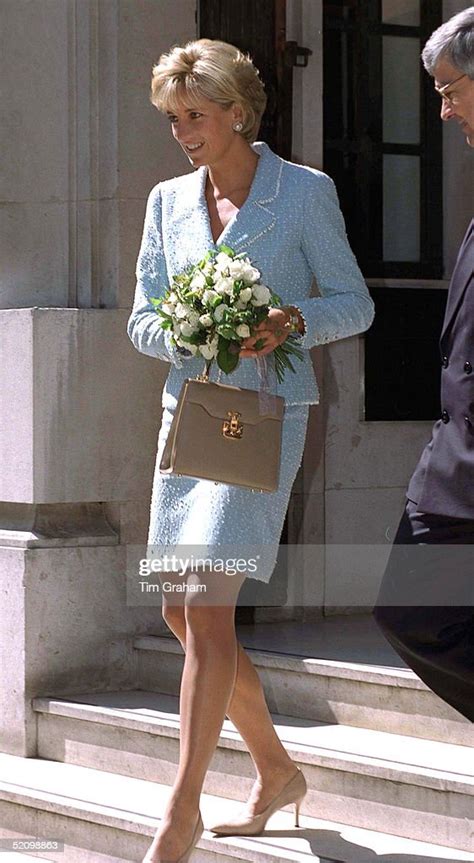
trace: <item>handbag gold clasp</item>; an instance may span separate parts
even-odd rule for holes
[[[228,411],[227,415],[229,419],[223,421],[222,429],[222,433],[224,437],[235,439],[239,439],[242,437],[243,429],[243,424],[239,420],[241,414],[236,411]]]

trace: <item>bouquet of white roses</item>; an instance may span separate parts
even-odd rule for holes
[[[281,305],[280,297],[259,281],[261,274],[243,254],[237,254],[229,246],[220,246],[218,250],[210,250],[203,259],[172,279],[171,285],[162,298],[150,298],[161,319],[161,328],[172,331],[171,340],[180,352],[187,355],[200,355],[209,363],[215,359],[220,369],[226,373],[233,372],[239,361],[239,354],[243,340],[251,335],[253,329],[267,317],[269,308]],[[304,355],[291,335],[273,351],[277,378],[281,384],[286,368],[295,371],[290,356],[302,359]],[[256,341],[255,350],[262,349],[264,339]]]

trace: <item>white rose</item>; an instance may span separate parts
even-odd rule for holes
[[[176,306],[175,313],[177,318],[182,319],[186,318],[190,310],[190,307],[180,302],[178,302]]]
[[[221,303],[216,308],[213,313],[215,321],[219,323],[220,322],[222,321],[224,313],[228,307],[227,308],[227,304]]]
[[[188,337],[192,335],[196,332],[196,328],[191,324],[187,321],[184,321],[181,325],[181,335]]]
[[[245,324],[241,324],[236,328],[236,332],[239,337],[244,338],[248,338],[250,335],[250,328]]]
[[[173,315],[175,310],[175,305],[171,303],[167,302],[165,302],[161,304],[162,311],[169,315]]]
[[[228,269],[231,276],[235,279],[243,278],[242,277],[246,267],[244,263],[240,260],[233,260],[229,265]]]
[[[173,332],[175,336],[179,336],[181,332],[181,326],[179,322],[175,322],[173,325]]]
[[[249,265],[244,268],[242,272],[242,277],[245,282],[249,282],[253,284],[253,283],[257,282],[261,275],[260,271],[249,264]]]
[[[175,292],[171,292],[168,298],[168,302],[174,304],[175,304],[178,302],[178,298]]]
[[[203,294],[202,300],[205,305],[212,303],[219,295],[217,292],[211,289],[206,289]]]
[[[235,303],[233,307],[234,309],[239,310],[243,310],[247,308],[247,302],[244,302],[239,298]]]
[[[271,297],[271,293],[268,287],[264,285],[260,284],[253,285],[252,291],[253,297],[252,301],[252,305],[257,306],[265,305],[270,301]]]
[[[252,295],[252,288],[250,287],[246,287],[240,292],[239,296],[239,300],[245,303],[246,303],[251,299]]]
[[[207,276],[208,276],[212,275],[214,268],[212,261],[207,261],[203,268],[202,272]]]
[[[193,277],[191,281],[190,286],[193,290],[206,287],[206,278],[203,272],[199,270]]]
[[[233,260],[230,256],[223,252],[220,252],[215,259],[215,267],[220,271],[229,267]]]
[[[209,327],[213,325],[213,320],[210,314],[204,314],[200,316],[199,321],[203,327]]]
[[[199,321],[199,313],[194,310],[192,310],[188,313],[187,318],[188,322],[196,329]]]
[[[224,277],[219,277],[215,283],[215,291],[220,295],[226,294],[231,295],[233,292],[234,282],[234,278]]]
[[[217,343],[208,343],[199,346],[199,350],[202,355],[205,359],[210,360],[214,358],[217,354]]]

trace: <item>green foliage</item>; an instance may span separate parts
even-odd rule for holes
[[[254,306],[250,300],[244,309],[236,309],[236,303],[245,287],[253,287],[254,282],[246,281],[245,276],[234,278],[231,294],[218,295],[212,300],[204,305],[203,298],[204,289],[215,289],[215,276],[203,273],[208,263],[213,263],[218,253],[223,253],[233,260],[245,259],[246,264],[253,266],[244,252],[237,253],[230,247],[222,243],[218,248],[209,250],[197,264],[187,266],[184,271],[173,276],[170,286],[161,298],[151,297],[150,302],[160,318],[161,329],[172,331],[171,340],[177,347],[187,345],[201,346],[209,342],[213,337],[218,336],[218,350],[216,360],[219,367],[225,374],[230,374],[239,364],[242,338],[237,335],[237,327],[241,324],[247,325],[252,333],[268,317],[269,308],[282,306],[282,299],[272,291],[270,305]],[[208,327],[200,323],[191,323],[196,328],[190,336],[174,335],[174,323],[177,318],[174,311],[178,302],[190,307],[200,316],[204,314],[212,315],[216,308],[222,304],[226,307],[219,323],[214,322]],[[296,337],[290,335],[286,340],[273,351],[277,379],[281,383],[287,370],[295,371],[294,359],[302,360],[305,354],[298,346]],[[204,275],[202,288],[191,288],[191,282],[197,273]],[[256,340],[255,349],[259,352],[267,343],[263,337]],[[169,303],[172,313],[165,312],[162,307],[162,303]],[[209,368],[213,360],[208,360],[206,364]],[[170,301],[171,294],[175,295]]]
[[[237,352],[233,353],[230,350],[231,345],[233,344],[230,340],[220,337],[219,340],[219,347],[217,355],[217,363],[219,367],[224,373],[229,374],[235,369],[239,362],[239,355]],[[233,343],[237,345],[240,343]]]

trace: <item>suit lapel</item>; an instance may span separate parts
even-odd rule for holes
[[[234,217],[225,228],[218,240],[218,244],[224,243],[238,252],[249,250],[251,256],[251,246],[264,235],[273,229],[277,221],[275,202],[279,194],[283,164],[283,160],[274,154],[265,142],[256,142],[251,146],[259,155],[256,171],[247,199]]]
[[[204,256],[209,249],[216,249],[218,245],[226,244],[237,252],[241,252],[249,248],[262,236],[273,229],[277,219],[273,205],[279,193],[283,160],[276,156],[265,143],[259,141],[251,146],[259,156],[255,173],[247,198],[240,209],[225,227],[215,244],[213,240],[205,192],[207,175],[207,168],[203,167],[186,177],[186,188],[175,196],[173,211],[173,233],[187,238],[185,245],[189,250],[192,246],[194,263]]]
[[[462,301],[467,285],[473,273],[474,267],[474,218],[469,226],[460,249],[455,268],[452,275],[443,327],[441,335],[441,339],[444,337],[448,329],[452,324]]]
[[[164,216],[164,237],[169,236],[172,240],[167,251],[174,273],[181,272],[186,266],[193,265],[202,258],[213,245],[206,202],[204,192],[206,177],[206,169],[202,167],[179,179],[179,184],[171,193]]]

